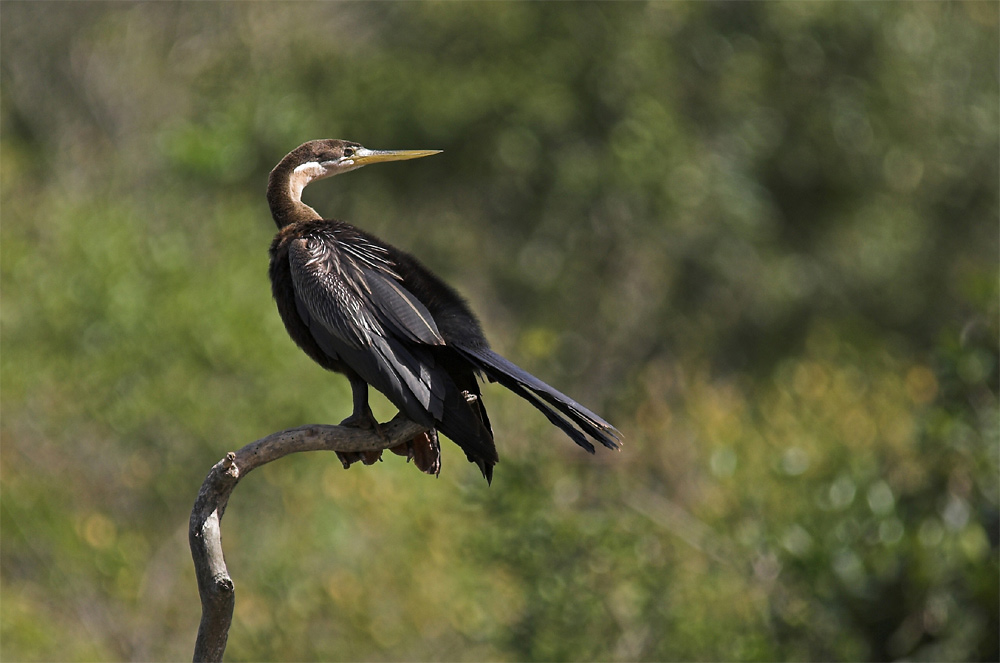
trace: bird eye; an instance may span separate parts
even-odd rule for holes
[[[351,147],[345,147],[343,151],[343,157],[346,158],[352,158],[355,154],[355,148]]]

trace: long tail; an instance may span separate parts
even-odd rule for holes
[[[473,348],[458,346],[458,350],[475,366],[490,379],[499,383],[523,398],[543,413],[551,422],[562,430],[576,443],[591,453],[595,453],[595,446],[588,440],[588,435],[609,449],[618,449],[622,436],[620,432],[599,416],[575,401],[488,348]]]

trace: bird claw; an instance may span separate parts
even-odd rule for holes
[[[359,461],[366,465],[371,465],[382,460],[381,456],[382,451],[354,452],[346,452],[336,451],[335,453],[345,469],[349,469],[352,464]]]
[[[431,429],[401,444],[389,448],[394,454],[406,457],[408,463],[412,461],[422,472],[438,476],[441,468],[441,456],[437,430]],[[369,407],[362,410],[356,409],[352,415],[341,422],[341,426],[374,431],[384,443],[389,440],[381,424],[377,421]],[[360,461],[367,466],[381,460],[382,451],[372,451],[370,452],[335,452],[346,470],[354,463]],[[401,412],[393,419],[407,419]],[[472,394],[473,401],[477,398]]]
[[[416,467],[425,473],[439,476],[441,468],[441,455],[437,429],[431,429],[412,439],[411,443],[411,453]]]
[[[339,425],[364,430],[373,430],[384,443],[388,439],[381,425],[374,416],[369,408],[360,412],[356,410],[352,415],[345,419]]]
[[[382,442],[387,442],[388,438],[380,423],[375,418],[369,407],[362,409],[356,408],[352,415],[342,421],[339,425],[362,430],[374,431]],[[366,465],[371,465],[381,460],[382,450],[377,451],[355,452],[335,452],[346,470],[353,464],[359,461]]]
[[[408,463],[412,460],[418,469],[425,473],[438,476],[441,468],[440,446],[436,429],[432,429],[418,435],[402,444],[388,449],[397,455],[406,457]]]

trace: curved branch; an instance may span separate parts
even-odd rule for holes
[[[424,432],[427,428],[400,416],[381,426],[382,436],[374,431],[327,425],[310,425],[278,432],[251,443],[235,452],[230,452],[211,469],[200,489],[189,521],[189,539],[202,605],[202,614],[194,654],[194,661],[221,661],[226,645],[235,602],[234,586],[225,564],[221,542],[221,520],[231,494],[238,482],[255,468],[296,452],[327,450],[345,452],[377,451],[396,446]]]

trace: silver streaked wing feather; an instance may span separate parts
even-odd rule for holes
[[[438,419],[443,413],[445,388],[432,356],[420,347],[445,343],[429,311],[397,281],[388,261],[369,262],[372,253],[338,251],[339,246],[330,246],[330,237],[318,238],[300,238],[289,243],[289,260],[299,313],[322,349],[348,365],[370,384],[387,395],[400,409],[409,410],[404,406],[413,400]]]

